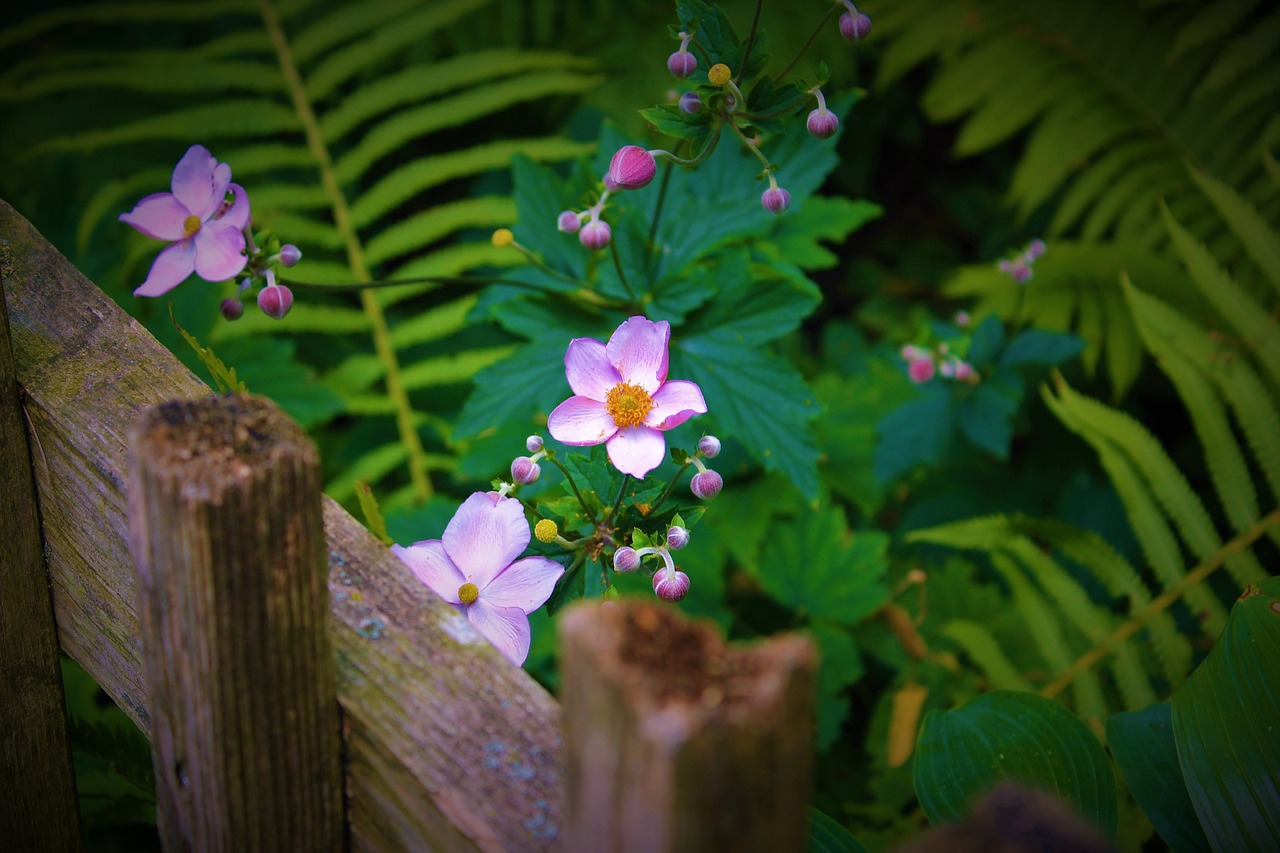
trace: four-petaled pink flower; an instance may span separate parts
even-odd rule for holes
[[[145,282],[133,292],[135,296],[159,296],[183,282],[193,271],[208,281],[220,281],[232,278],[241,272],[247,263],[245,228],[249,220],[250,210],[247,194],[243,188],[230,182],[231,170],[227,164],[218,162],[202,145],[193,145],[175,167],[171,183],[172,192],[155,193],[141,200],[132,211],[120,215],[119,219],[147,236],[172,242],[155,259]],[[234,195],[233,201],[227,198],[228,190]]]
[[[459,508],[443,532],[443,539],[420,541],[407,548],[395,544],[391,549],[432,591],[463,613],[474,628],[514,664],[522,665],[528,654],[531,638],[528,616],[548,599],[564,569],[560,564],[539,555],[516,560],[530,542],[530,529],[519,501],[499,496],[496,492],[475,492]]]
[[[708,412],[700,387],[692,381],[667,381],[670,326],[667,321],[652,322],[642,316],[633,316],[618,327],[607,344],[591,338],[576,338],[570,343],[565,357],[566,375],[574,395],[557,406],[549,415],[548,428],[553,437],[567,445],[584,446],[606,443],[609,459],[619,471],[641,479],[662,462],[667,451],[662,432],[679,425],[694,415]]]

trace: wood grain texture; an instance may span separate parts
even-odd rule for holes
[[[0,826],[4,827],[4,844],[12,849],[63,851],[82,850],[77,796],[69,746],[52,599],[41,546],[39,514],[23,412],[19,396],[4,300],[5,271],[0,254],[0,758]]]
[[[575,605],[561,616],[562,690],[568,787],[564,849],[578,853],[694,853],[711,850],[767,853],[805,849],[814,736],[813,701],[817,657],[811,641],[798,635],[785,635],[748,647],[727,647],[712,624],[692,622],[662,604],[627,600]]]
[[[562,815],[562,757],[558,705],[529,675],[508,663],[450,607],[434,597],[395,557],[336,503],[323,500],[338,694],[344,717],[349,831],[353,849],[540,850],[555,848]],[[7,291],[18,376],[28,392],[28,411],[49,463],[35,465],[61,644],[147,732],[150,718],[143,682],[125,504],[126,432],[143,409],[161,402],[209,396],[209,390],[58,253],[13,209],[0,201],[0,239],[7,240],[13,287]]]

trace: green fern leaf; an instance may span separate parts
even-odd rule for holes
[[[301,65],[306,65],[333,51],[345,42],[357,42],[368,33],[421,7],[419,0],[366,0],[358,4],[342,4],[313,19],[309,13],[305,25],[290,40],[290,46],[294,59]],[[278,3],[281,19],[294,20],[311,11],[307,7],[314,4],[314,0],[290,4],[284,2]]]
[[[361,482],[377,482],[407,460],[407,449],[397,441],[381,445],[362,456],[337,477],[326,484],[324,492],[337,502],[347,501],[356,494],[357,484]]]
[[[374,536],[387,546],[394,544],[387,530],[386,522],[380,510],[372,489],[369,484],[359,480],[356,484],[356,493],[367,527]]]
[[[1194,15],[1188,16],[1187,22],[1177,35],[1168,53],[1167,62],[1172,63],[1191,49],[1220,40],[1238,26],[1258,4],[1259,0],[1217,0],[1198,6]]]
[[[440,306],[422,312],[407,320],[398,323],[390,332],[389,339],[395,349],[402,350],[414,345],[441,340],[466,328],[469,314],[478,302],[478,297],[474,295],[467,295]]]
[[[1076,82],[1062,72],[1062,67],[1052,63],[1037,64],[1029,68],[1029,73],[1019,76],[1013,81],[1006,80],[994,90],[966,121],[956,141],[955,152],[960,156],[979,153],[1009,138],[1029,125],[1055,102],[1073,89]],[[1001,79],[996,74],[992,79]]]
[[[36,146],[31,153],[71,151],[87,151],[106,146],[161,139],[189,142],[193,128],[201,128],[201,139],[208,141],[232,137],[274,134],[299,130],[298,121],[291,110],[272,102],[259,99],[238,99],[185,108],[104,129],[83,130],[74,135],[51,139]]]
[[[441,205],[400,221],[384,230],[366,243],[366,259],[372,266],[378,266],[385,262],[421,249],[465,228],[493,228],[512,225],[516,218],[515,201],[509,197],[484,196],[464,199]]]
[[[202,346],[199,341],[178,323],[173,313],[172,303],[169,303],[170,320],[185,341],[196,353],[199,359],[209,371],[220,393],[248,393],[247,385],[237,378],[235,368],[228,368],[211,348]]]
[[[300,246],[305,246],[308,254],[321,250],[336,252],[345,249],[345,241],[342,236],[331,223],[320,221],[309,216],[284,212],[275,212],[268,217],[264,215],[263,224],[269,224],[275,234],[290,243]]]
[[[990,688],[1029,691],[1030,687],[1006,656],[992,633],[983,625],[966,620],[952,619],[942,626],[939,633],[956,644],[978,667],[990,683]]]
[[[1253,206],[1233,190],[1216,179],[1194,168],[1189,168],[1191,176],[1213,203],[1238,236],[1246,252],[1256,263],[1276,292],[1280,296],[1280,242]]]
[[[412,390],[462,383],[470,380],[482,369],[503,359],[517,348],[513,345],[463,351],[421,360],[404,366],[401,378],[405,389]]]
[[[32,43],[45,33],[66,26],[82,26],[88,24],[123,24],[165,21],[203,23],[226,16],[252,14],[253,8],[241,0],[191,0],[181,3],[172,3],[161,0],[139,0],[135,2],[104,2],[83,6],[64,8],[31,17],[18,24],[0,29],[0,50],[15,45]]]
[[[164,185],[170,179],[171,169],[145,169],[127,177],[106,183],[93,193],[83,207],[77,229],[77,251],[85,252],[94,231],[104,218],[110,216],[114,217],[131,208],[133,203],[155,187]]]
[[[1137,164],[1148,161],[1160,153],[1159,145],[1145,139],[1138,139],[1115,146],[1106,152],[1070,184],[1056,209],[1048,229],[1050,235],[1055,236],[1066,232],[1091,207],[1101,198],[1119,176]]]
[[[108,88],[130,92],[178,94],[202,93],[212,89],[266,93],[278,92],[280,88],[275,67],[264,63],[240,60],[193,63],[188,62],[143,64],[136,63],[113,67],[91,67],[45,74],[22,85],[0,85],[0,101],[15,101],[54,97],[69,92]]]
[[[1275,54],[1280,44],[1280,8],[1276,8],[1266,17],[1252,25],[1248,31],[1233,42],[1207,73],[1203,82],[1195,91],[1193,96],[1198,98],[1237,80],[1242,76],[1258,68]]]
[[[215,342],[275,333],[291,333],[310,332],[326,334],[340,334],[369,331],[369,322],[367,316],[359,310],[325,304],[311,300],[298,300],[283,320],[272,319],[259,311],[247,311],[242,318],[233,323],[224,323],[217,326],[210,338]]]

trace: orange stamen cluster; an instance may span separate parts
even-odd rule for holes
[[[628,382],[622,382],[612,387],[606,394],[605,407],[607,412],[619,428],[626,428],[640,425],[655,405],[652,398],[643,388]]]

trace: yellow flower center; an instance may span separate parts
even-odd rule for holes
[[[513,231],[503,228],[494,231],[491,238],[493,247],[502,248],[512,245],[514,241]]]
[[[189,237],[195,234],[200,230],[202,223],[199,217],[190,214],[184,221],[183,226],[185,236]]]
[[[555,521],[550,519],[542,519],[537,522],[534,529],[534,533],[537,539],[545,543],[549,543],[555,540],[558,534],[558,527]]]
[[[478,599],[479,593],[479,588],[474,584],[469,582],[462,585],[459,589],[458,594],[460,601],[464,604],[470,605]]]
[[[708,72],[708,78],[710,83],[715,86],[723,86],[727,84],[731,76],[731,72],[727,65],[721,63],[717,63],[710,68]]]
[[[611,388],[606,395],[605,407],[607,412],[619,428],[635,427],[641,424],[654,406],[652,398],[643,388],[627,382],[622,382]]]

